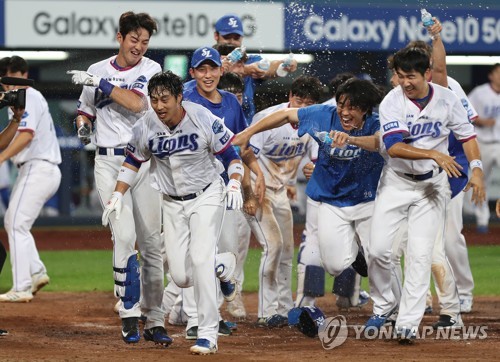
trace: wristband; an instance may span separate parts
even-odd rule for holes
[[[244,174],[244,168],[242,164],[238,162],[236,163],[231,163],[227,171],[229,177],[231,178],[232,175],[236,173],[242,176],[243,178]]]
[[[115,86],[106,80],[107,79],[101,78],[100,82],[99,83],[99,87],[98,87],[106,96],[110,96],[111,93],[114,87]]]
[[[19,124],[21,120],[18,120],[14,117],[12,117],[11,122],[18,124]]]
[[[483,170],[483,166],[482,161],[478,159],[475,159],[470,162],[470,166],[471,170],[475,168],[479,168],[479,169]]]
[[[127,167],[123,166],[120,169],[117,179],[117,182],[120,181],[125,183],[130,186],[131,186],[136,177],[137,173],[137,172]]]

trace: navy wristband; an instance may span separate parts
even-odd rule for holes
[[[107,79],[101,78],[99,85],[99,88],[106,96],[110,96],[111,93],[114,87],[115,86],[106,80]]]

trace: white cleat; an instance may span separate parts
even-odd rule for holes
[[[463,313],[471,313],[473,304],[473,299],[471,298],[462,298],[464,299],[460,299],[460,312]]]
[[[241,293],[237,292],[234,300],[230,302],[228,302],[227,306],[227,310],[233,318],[238,318],[242,319],[246,318],[247,314],[245,308],[241,294]]]
[[[16,291],[10,290],[10,291],[4,294],[0,294],[0,302],[29,302],[33,299],[33,295],[31,291],[32,290],[22,291]]]
[[[196,344],[191,347],[190,348],[190,352],[193,354],[200,355],[204,355],[215,354],[217,351],[217,346],[206,339],[205,339],[200,338],[196,340]]]
[[[50,279],[46,272],[39,272],[41,273],[36,273],[32,275],[32,282],[31,293],[34,295],[41,289],[50,283]]]

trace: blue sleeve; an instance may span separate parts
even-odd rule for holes
[[[314,137],[314,133],[317,131],[330,130],[332,114],[332,108],[335,109],[336,107],[329,106],[325,105],[314,105],[298,109],[298,116],[299,122],[298,133],[299,137],[308,134]]]
[[[231,162],[236,159],[241,160],[234,146],[230,145],[232,146],[227,147],[224,151],[216,155],[219,157],[223,164],[226,170],[227,170]]]
[[[389,150],[394,144],[398,143],[403,142],[403,133],[401,132],[397,132],[389,134],[385,136],[384,135],[383,141],[387,150]]]

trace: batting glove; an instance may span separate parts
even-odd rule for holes
[[[243,200],[241,190],[241,182],[235,179],[230,179],[226,187],[226,206],[231,209],[236,210],[240,210],[243,204]]]
[[[101,77],[91,74],[85,71],[73,70],[69,70],[68,69],[67,74],[72,74],[72,82],[75,84],[80,84],[90,86],[99,87],[101,79]]]
[[[91,137],[91,130],[89,125],[85,123],[84,123],[78,128],[77,133],[78,137],[82,143],[82,144],[87,145],[91,142],[90,135]]]
[[[108,226],[110,214],[114,211],[116,212],[116,220],[119,220],[122,208],[122,200],[123,194],[117,191],[113,192],[110,199],[107,203],[104,208],[104,211],[102,217],[102,224],[104,226]]]

